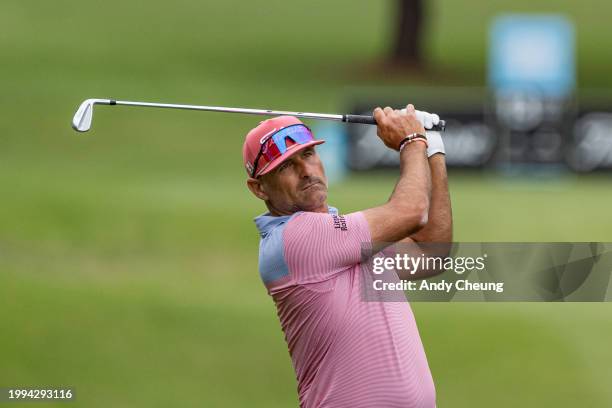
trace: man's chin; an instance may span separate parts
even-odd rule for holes
[[[312,187],[307,190],[313,190],[310,192],[308,192],[307,196],[302,200],[302,204],[299,206],[305,211],[315,211],[319,210],[325,206],[327,197],[327,190],[324,185],[319,187]]]

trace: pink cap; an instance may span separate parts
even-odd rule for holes
[[[261,142],[265,137],[277,132],[286,127],[299,124],[304,125],[300,120],[292,116],[279,116],[261,122],[247,134],[243,146],[243,161],[248,175],[251,176],[255,160],[261,148]],[[255,176],[257,177],[270,172],[293,154],[310,146],[317,145],[325,142],[322,140],[315,140],[302,144],[296,144],[291,140],[287,140],[287,151],[277,158],[268,163],[266,156],[261,155],[257,164],[257,171]]]

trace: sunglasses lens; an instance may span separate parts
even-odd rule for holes
[[[265,159],[265,163],[256,163],[257,168],[261,169],[277,158],[281,156],[288,150],[287,143],[287,139],[291,139],[296,144],[304,144],[314,140],[313,135],[307,127],[303,125],[293,125],[280,130],[271,136],[261,145],[260,156]],[[254,169],[253,174],[255,174],[256,169]]]
[[[288,138],[292,140],[295,144],[303,144],[309,142],[313,140],[313,135],[307,127],[303,125],[294,125],[283,129],[278,132],[272,136],[272,140],[278,147],[281,154],[287,151],[287,145],[286,139]]]
[[[299,144],[303,144],[311,141],[314,140],[313,136],[309,129],[303,126],[298,127],[288,135],[295,143]]]
[[[269,162],[282,155],[282,153],[276,143],[271,142],[271,138],[268,142],[264,143],[264,146],[262,146],[262,154],[267,160]]]

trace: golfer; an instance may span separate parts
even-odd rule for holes
[[[380,206],[344,215],[327,203],[327,179],[314,146],[325,142],[314,138],[308,127],[294,117],[282,116],[263,121],[248,133],[243,148],[243,159],[248,175],[247,185],[254,195],[265,202],[268,212],[254,219],[261,237],[259,252],[259,271],[264,284],[275,303],[297,379],[300,406],[304,408],[334,407],[339,408],[435,407],[435,388],[418,330],[408,302],[366,302],[362,300],[360,270],[362,244],[382,242],[452,242],[452,224],[443,145],[439,134],[428,137],[411,104],[404,110],[375,108],[374,116],[378,125],[377,133],[387,147],[400,153],[400,176],[388,201]]]

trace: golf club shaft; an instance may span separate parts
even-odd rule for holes
[[[255,115],[276,116],[286,115],[309,119],[319,119],[340,121],[350,123],[356,123],[376,125],[374,117],[369,115],[333,114],[302,112],[296,112],[272,110],[240,108],[192,105],[141,102],[115,100],[107,100],[109,105],[137,106],[142,107],[164,108],[207,111],[233,113],[251,114]],[[433,126],[430,130],[443,131],[445,127],[445,122],[441,119],[438,124]],[[105,104],[101,99],[95,103]]]

